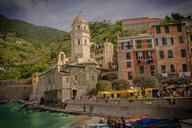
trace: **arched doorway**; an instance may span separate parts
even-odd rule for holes
[[[77,95],[77,89],[73,89],[72,92],[72,98],[74,98],[75,99]]]

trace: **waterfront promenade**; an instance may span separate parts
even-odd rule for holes
[[[147,115],[147,116],[155,118],[159,118],[174,119],[174,118],[181,119],[187,119],[192,118],[192,98],[188,97],[182,98],[177,97],[179,98],[161,98],[141,99],[123,99],[99,100],[84,100],[86,101],[78,100],[70,100],[66,102],[65,109],[67,111],[71,111],[82,112],[99,115],[109,115],[117,117],[128,117],[126,118],[133,117],[143,115]]]

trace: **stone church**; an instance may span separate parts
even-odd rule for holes
[[[40,103],[41,102],[65,102],[65,100],[86,95],[96,87],[97,77],[97,64],[96,64],[95,60],[90,57],[90,49],[91,45],[90,38],[90,32],[88,23],[84,17],[80,15],[76,16],[72,24],[72,29],[70,33],[71,37],[71,56],[70,58],[66,58],[65,53],[61,52],[58,57],[58,61],[56,66],[50,69],[43,73],[36,73],[32,75],[33,90],[31,96],[31,100],[36,100]]]

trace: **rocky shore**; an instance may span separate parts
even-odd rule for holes
[[[71,115],[75,115],[75,117],[73,121],[69,124],[69,128],[83,127],[84,126],[88,124],[93,124],[98,123],[101,119],[105,121],[106,121],[106,118],[102,117],[104,116],[90,115],[90,114],[85,112],[71,111],[67,111],[63,109],[59,108],[55,108],[42,105],[38,105],[34,103],[26,101],[20,100],[16,102],[18,102],[24,104],[24,107],[35,109],[39,109],[43,111],[48,111],[59,112],[63,112]]]

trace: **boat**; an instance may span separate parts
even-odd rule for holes
[[[100,123],[98,124],[89,124],[84,127],[86,128],[109,128],[107,125],[107,123]]]

